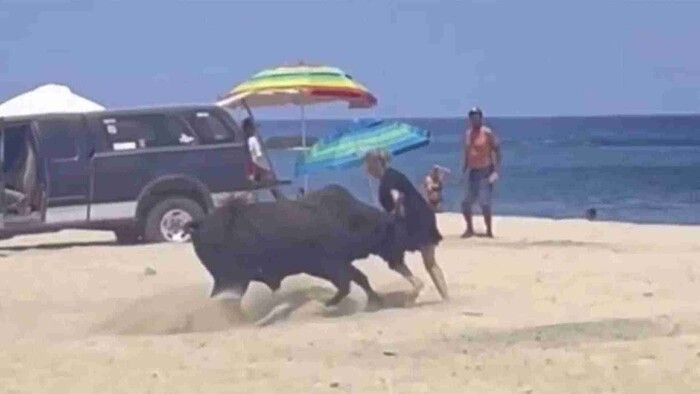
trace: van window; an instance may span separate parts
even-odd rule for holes
[[[78,154],[75,137],[77,136],[76,129],[82,127],[79,122],[68,120],[52,120],[40,123],[41,133],[42,135],[41,140],[46,157],[53,159],[69,159],[76,158]]]
[[[219,143],[234,142],[234,135],[224,123],[215,115],[207,111],[199,111],[190,117],[190,122],[202,142],[206,144]]]
[[[116,118],[107,118],[103,119],[103,124],[111,144],[113,150],[119,150],[142,149],[156,147],[178,146],[182,144],[176,130],[171,129],[172,123],[166,116],[160,115],[143,115],[139,116],[131,116]]]

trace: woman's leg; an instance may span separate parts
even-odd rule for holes
[[[421,253],[425,267],[438,290],[443,299],[445,300],[449,299],[447,287],[444,275],[441,269],[437,264],[435,257],[435,245],[431,244],[421,248]]]
[[[420,293],[424,286],[423,282],[420,279],[413,275],[409,268],[402,261],[402,263],[395,265],[392,269],[402,275],[413,287],[416,295]]]

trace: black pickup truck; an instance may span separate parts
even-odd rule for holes
[[[189,239],[183,228],[185,223],[210,211],[237,192],[271,189],[290,182],[278,181],[255,182],[249,173],[251,158],[242,130],[228,112],[218,106],[189,106],[182,107],[90,112],[82,114],[62,114],[0,119],[0,192],[0,240],[21,234],[56,231],[66,229],[92,229],[113,231],[120,243],[151,242],[185,242]]]

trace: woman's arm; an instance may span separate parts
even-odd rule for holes
[[[392,188],[391,193],[393,201],[393,209],[391,213],[392,213],[399,216],[404,216],[404,204],[403,206],[404,199],[404,194],[397,190]]]
[[[397,203],[403,202],[404,196],[401,192],[395,189],[392,189],[391,192],[394,203],[395,204],[399,204]]]

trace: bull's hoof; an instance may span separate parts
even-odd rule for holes
[[[325,302],[324,305],[327,307],[331,307],[335,306],[340,302],[333,298]]]
[[[373,312],[381,310],[384,306],[384,303],[382,299],[378,296],[373,296],[375,297],[369,297],[365,309],[365,311],[369,312]]]
[[[345,297],[343,296],[336,295],[325,303],[326,308],[327,307],[331,307],[335,306],[340,303],[340,301]]]
[[[274,307],[266,316],[262,318],[255,322],[256,326],[262,327],[270,325],[278,321],[288,318],[291,314],[293,310],[292,306],[288,303],[284,303]]]

